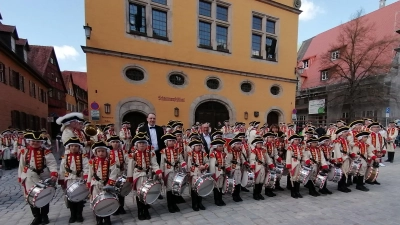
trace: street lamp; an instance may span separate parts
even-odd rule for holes
[[[248,111],[244,112],[244,119],[247,120],[248,118],[248,112],[246,112]]]
[[[83,27],[85,31],[85,35],[87,38],[89,40],[91,36],[92,27],[89,26],[87,22],[87,25],[83,26]]]
[[[175,117],[179,117],[179,108],[175,107],[174,110],[174,115]]]

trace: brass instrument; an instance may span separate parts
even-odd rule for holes
[[[89,124],[87,125],[86,125],[83,131],[84,131],[85,135],[92,137],[96,136],[100,133],[100,129],[93,125]]]

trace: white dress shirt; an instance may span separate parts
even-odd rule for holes
[[[149,130],[151,141],[152,146],[154,151],[158,151],[159,150],[158,148],[157,135],[156,131],[155,126],[152,126],[148,125],[149,129]],[[153,129],[150,127],[154,127]]]
[[[203,132],[203,136],[207,144],[208,149],[210,149],[211,143],[211,139],[210,134],[204,134]]]

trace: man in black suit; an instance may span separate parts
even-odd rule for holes
[[[210,127],[209,123],[205,123],[203,124],[202,125],[202,132],[200,136],[202,142],[205,150],[208,155],[209,153],[210,145],[212,140],[210,132]]]
[[[165,148],[165,144],[161,139],[161,138],[164,134],[164,132],[163,128],[157,125],[156,124],[156,116],[154,113],[150,113],[147,117],[147,122],[144,126],[140,127],[138,131],[141,132],[146,132],[150,140],[150,144],[152,148],[152,150],[154,150],[156,154],[158,164],[160,164],[161,158],[160,150],[164,149]]]

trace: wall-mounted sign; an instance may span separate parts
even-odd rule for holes
[[[100,120],[100,111],[98,110],[92,110],[90,111],[91,119],[92,121],[96,121]]]
[[[185,98],[173,97],[158,96],[158,100],[162,101],[166,101],[179,102],[185,102]]]
[[[309,110],[308,108],[309,114],[324,114],[325,112],[325,99],[321,99],[317,100],[310,100],[309,103]]]
[[[92,110],[99,110],[99,104],[94,101],[94,102],[91,103],[90,106]]]

